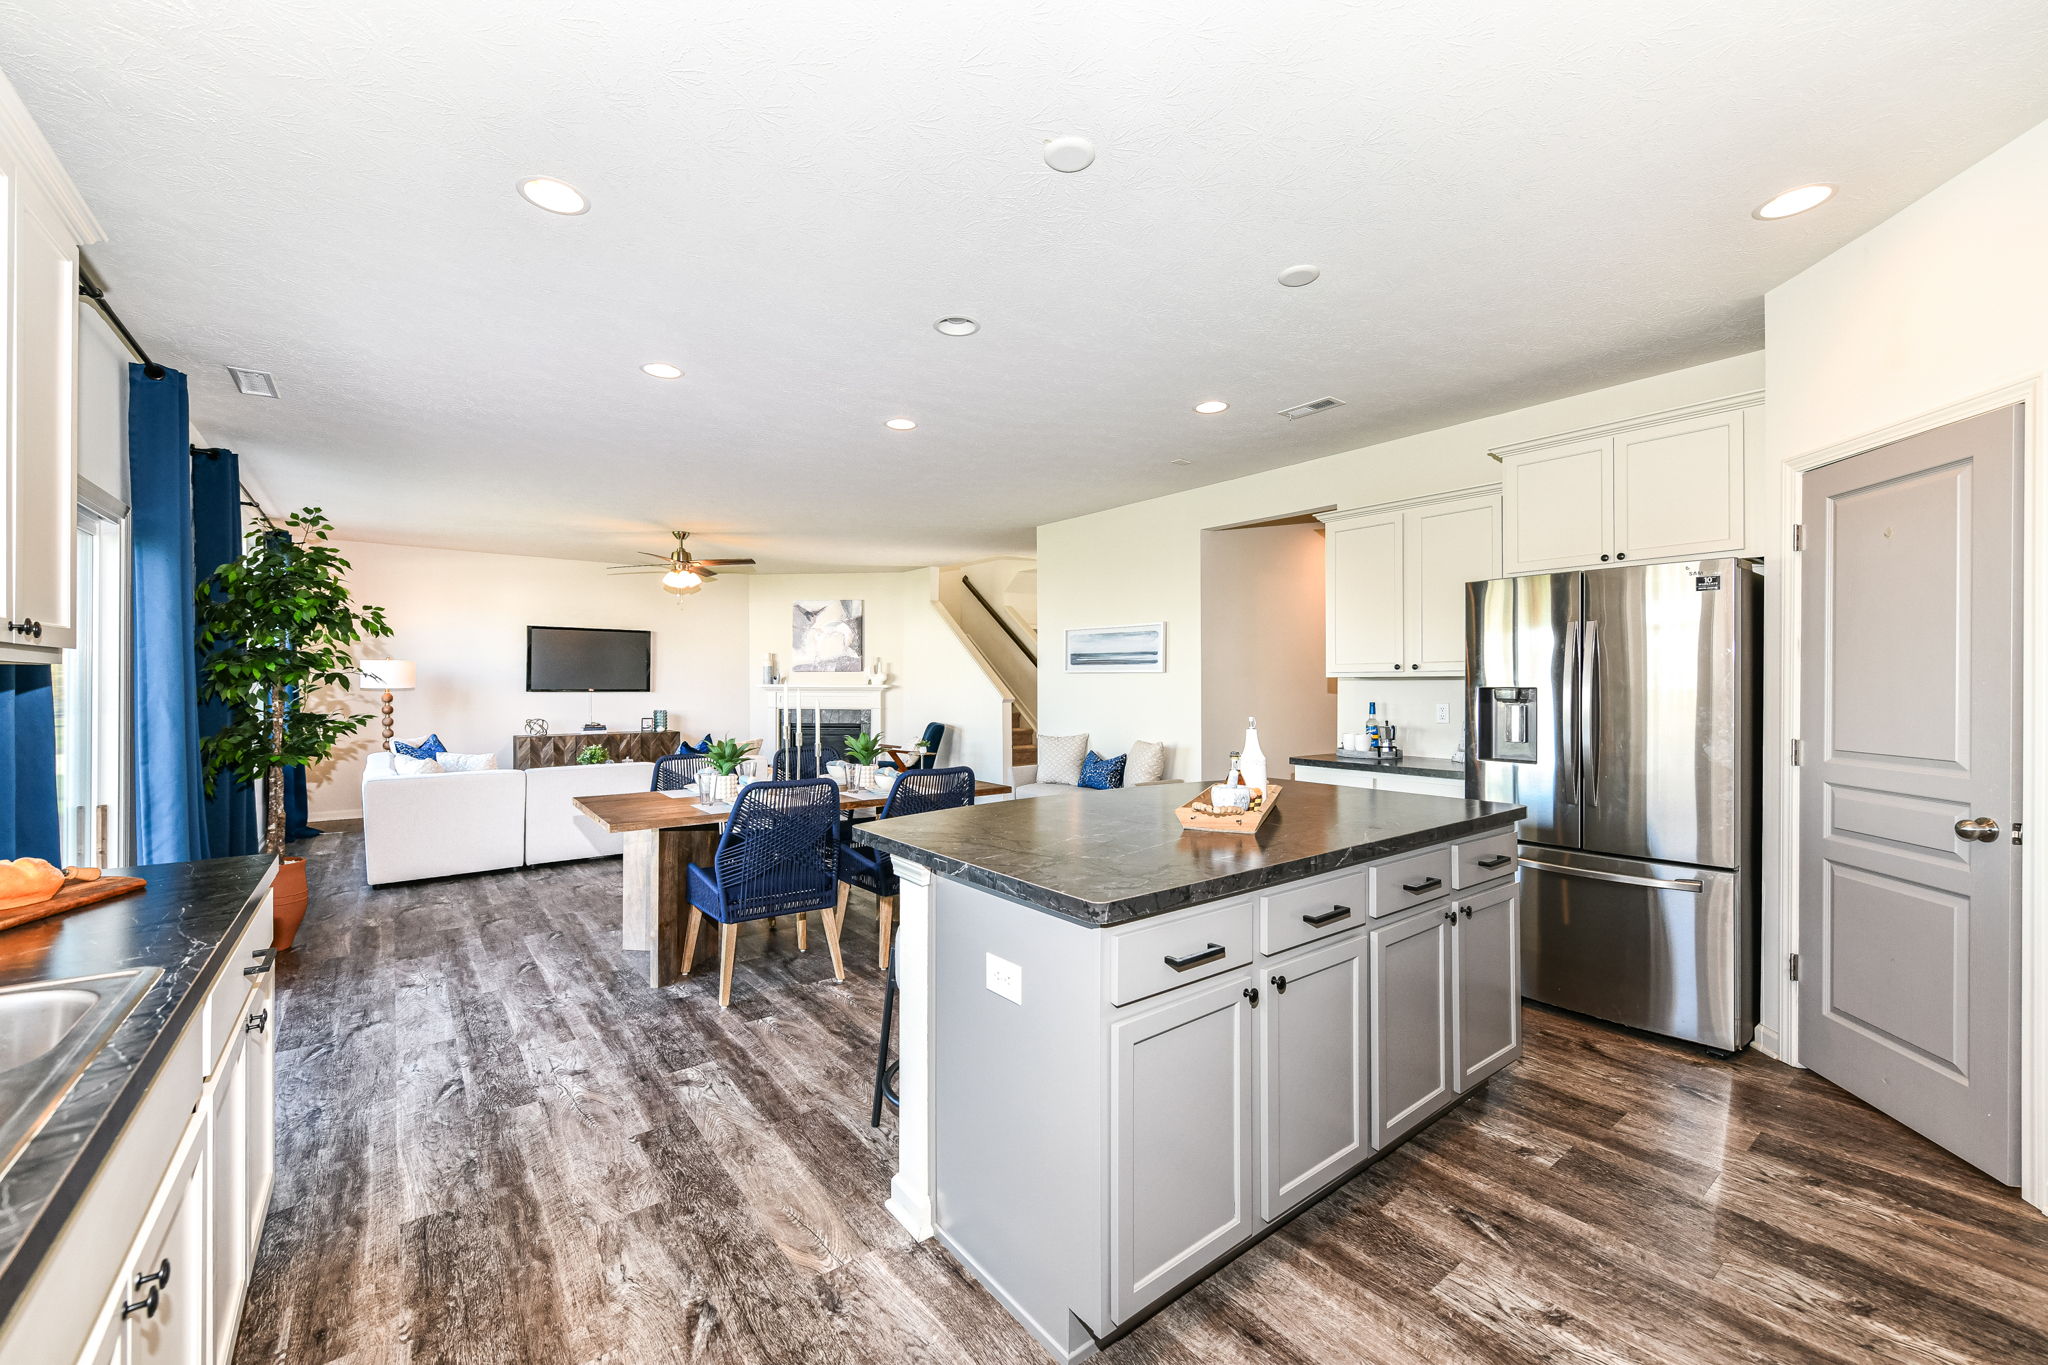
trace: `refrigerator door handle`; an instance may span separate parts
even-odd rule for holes
[[[1576,805],[1580,802],[1580,764],[1578,760],[1579,731],[1574,705],[1566,704],[1557,707],[1560,732],[1556,743],[1560,767],[1559,788],[1561,795],[1569,804]],[[1581,648],[1580,629],[1575,625],[1565,631],[1566,656],[1562,670],[1563,695],[1568,698],[1577,696],[1576,682]]]
[[[1597,805],[1599,800],[1599,770],[1598,621],[1586,620],[1582,626],[1578,661],[1578,686],[1577,749],[1584,804]]]
[[[1565,876],[1625,885],[1686,892],[1698,894],[1704,892],[1704,882],[1699,879],[1660,879],[1565,866],[1523,857],[1518,859],[1519,865],[1525,868]]]

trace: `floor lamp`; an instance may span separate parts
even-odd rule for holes
[[[357,667],[359,675],[366,688],[381,689],[382,738],[388,743],[394,738],[393,709],[393,692],[414,689],[416,682],[416,666],[414,662],[401,660],[362,660]]]

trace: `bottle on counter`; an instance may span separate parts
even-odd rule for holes
[[[1365,751],[1376,756],[1381,744],[1381,722],[1377,712],[1377,702],[1369,702],[1363,735]]]
[[[1249,805],[1250,789],[1247,784],[1241,766],[1241,754],[1237,751],[1232,751],[1229,757],[1229,769],[1224,782],[1211,790],[1211,802],[1220,808],[1231,809],[1247,809]]]
[[[1267,761],[1260,744],[1255,717],[1248,718],[1248,726],[1241,756],[1241,767],[1245,784],[1256,794],[1262,798],[1267,785],[1268,773]]]

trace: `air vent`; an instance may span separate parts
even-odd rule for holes
[[[272,376],[269,372],[227,366],[227,370],[232,377],[239,392],[245,395],[275,399],[279,396]]]
[[[1345,402],[1330,395],[1279,411],[1280,415],[1292,421],[1339,406],[1343,406]]]

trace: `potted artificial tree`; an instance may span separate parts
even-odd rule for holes
[[[328,684],[348,689],[354,660],[348,647],[365,638],[391,635],[380,607],[354,607],[342,579],[349,563],[326,542],[332,526],[317,507],[292,513],[282,527],[266,523],[249,529],[241,556],[219,567],[198,587],[197,610],[200,691],[230,708],[229,723],[201,743],[209,795],[223,772],[248,782],[263,778],[266,802],[263,851],[281,859],[274,895],[276,949],[288,949],[304,916],[307,896],[303,858],[285,858],[284,771],[326,760],[342,739],[368,722],[370,715],[305,710],[298,701]]]

